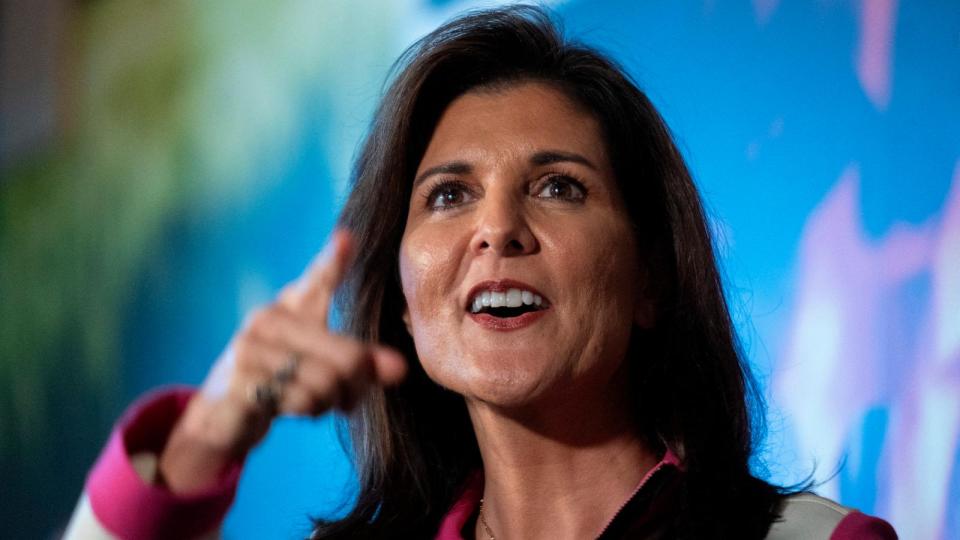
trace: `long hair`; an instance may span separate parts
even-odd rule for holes
[[[443,25],[410,47],[395,64],[393,80],[381,102],[353,169],[352,189],[339,222],[355,235],[357,259],[337,299],[346,331],[364,340],[381,342],[401,350],[411,363],[408,377],[399,387],[371,391],[349,422],[359,480],[359,495],[353,510],[339,521],[317,521],[312,538],[432,537],[469,474],[482,464],[463,398],[433,383],[423,371],[401,317],[405,305],[399,281],[398,258],[415,171],[441,114],[455,98],[472,89],[536,81],[554,86],[596,117],[601,127],[618,185],[629,212],[656,307],[656,322],[652,330],[634,329],[629,357],[636,412],[644,438],[655,448],[669,448],[681,458],[685,467],[683,495],[684,534],[693,537],[763,537],[772,519],[779,491],[752,476],[749,466],[755,435],[762,424],[762,404],[739,348],[727,306],[706,220],[697,189],[666,125],[652,103],[622,69],[598,51],[566,39],[548,13],[538,7],[516,6],[470,12]]]

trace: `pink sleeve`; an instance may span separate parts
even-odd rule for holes
[[[134,470],[130,456],[139,453],[159,454],[177,420],[183,412],[194,391],[188,388],[176,387],[154,392],[140,400],[129,409],[114,429],[109,441],[87,479],[85,489],[98,522],[108,531],[122,538],[191,538],[210,532],[218,526],[223,519],[233,499],[243,463],[237,463],[227,471],[219,483],[204,491],[190,494],[175,494],[160,486],[150,484]]]
[[[890,524],[879,518],[855,511],[848,514],[839,522],[831,535],[831,540],[896,540],[898,536]]]

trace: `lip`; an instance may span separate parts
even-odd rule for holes
[[[505,292],[512,288],[526,290],[542,298],[541,311],[548,309],[551,304],[549,300],[544,294],[534,287],[526,283],[511,279],[504,279],[500,280],[488,280],[478,283],[471,288],[464,302],[463,308],[469,312],[473,300],[477,293],[484,290],[488,290],[492,292]]]
[[[533,324],[547,313],[547,309],[542,309],[536,311],[528,312],[516,317],[506,318],[495,317],[487,313],[469,313],[469,317],[475,322],[481,326],[487,329],[504,332],[518,330],[524,328]]]

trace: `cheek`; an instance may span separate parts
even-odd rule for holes
[[[422,233],[406,235],[401,243],[399,266],[402,290],[406,300],[408,317],[411,324],[421,327],[424,322],[435,321],[449,302],[448,295],[455,279],[456,267],[453,261],[453,253],[441,243],[431,241],[431,235]]]
[[[618,220],[594,223],[592,227],[584,227],[580,233],[561,242],[563,265],[559,266],[569,274],[567,282],[572,288],[571,293],[585,303],[594,305],[601,312],[629,312],[633,306],[639,274],[635,243],[628,225]]]
[[[584,356],[606,363],[603,359],[620,358],[625,353],[633,323],[638,287],[638,264],[635,245],[629,225],[614,221],[591,222],[592,226],[580,228],[578,234],[564,239],[561,257],[562,264],[555,265],[565,271],[566,295],[574,301],[573,317],[569,321],[572,334],[580,336],[577,347],[584,351]]]
[[[449,360],[462,357],[457,340],[451,338],[457,334],[456,322],[459,317],[455,293],[459,266],[456,245],[436,241],[444,238],[420,230],[412,234],[405,234],[399,253],[399,268],[402,291],[406,300],[405,321],[415,346],[418,361],[432,380],[447,388],[461,388],[456,383],[458,375],[462,370]]]
[[[595,294],[599,297],[607,299],[607,303],[622,313],[627,313],[631,312],[635,302],[639,276],[636,253],[631,239],[625,239],[621,242],[609,243],[602,246],[595,258],[597,263],[596,274],[604,278],[595,280]]]
[[[412,245],[405,238],[400,249],[399,267],[402,290],[407,304],[407,317],[412,321],[420,320],[425,305],[429,307],[429,302],[424,303],[424,297],[429,295],[427,288],[431,282],[429,278],[429,273],[431,266],[431,255],[427,252]]]

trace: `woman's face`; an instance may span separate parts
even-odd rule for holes
[[[561,92],[543,83],[524,83],[502,89],[473,91],[455,99],[442,115],[417,170],[398,263],[407,306],[404,317],[424,369],[434,381],[469,398],[501,406],[519,406],[549,395],[569,396],[572,391],[603,391],[625,358],[632,324],[650,325],[650,303],[642,299],[637,250],[625,206],[620,196],[598,123]]]

